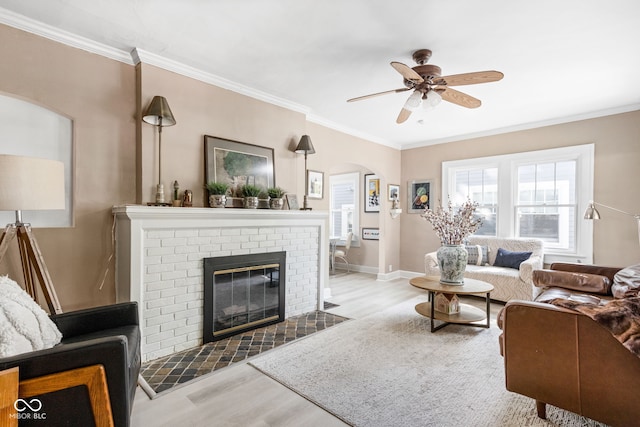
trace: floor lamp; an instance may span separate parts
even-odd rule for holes
[[[590,202],[584,213],[584,219],[591,220],[596,220],[600,219],[600,215],[598,211],[595,206],[595,205],[603,207],[635,218],[637,223],[638,229],[638,233],[639,245],[640,243],[640,214],[634,214],[623,211],[619,209],[615,208],[599,203],[593,202],[595,201],[590,201]]]
[[[48,210],[65,209],[65,188],[64,165],[61,161],[0,154],[0,211],[15,211],[15,223],[7,225],[0,239],[0,262],[2,261],[10,244],[17,237],[26,291],[37,301],[37,293],[35,282],[39,282],[44,297],[51,314],[62,312],[58,299],[43,257],[31,228],[31,225],[22,221],[22,210]]]
[[[299,154],[304,152],[305,176],[305,189],[303,202],[303,206],[302,210],[311,210],[308,204],[308,192],[309,188],[307,168],[307,154],[314,154],[315,150],[311,141],[310,137],[307,135],[303,135],[294,152]]]

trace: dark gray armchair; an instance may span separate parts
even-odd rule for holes
[[[115,426],[129,426],[130,417],[140,369],[140,333],[137,303],[129,302],[59,314],[50,316],[63,335],[62,342],[52,348],[17,355],[0,359],[0,370],[19,367],[20,381],[93,365],[102,365],[105,369],[109,398]],[[93,416],[86,387],[74,387],[36,397],[42,402],[41,412],[46,412],[46,426],[93,425]],[[22,419],[20,425],[43,425],[41,420]]]

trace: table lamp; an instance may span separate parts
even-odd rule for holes
[[[176,121],[173,115],[166,99],[161,96],[154,96],[146,112],[142,118],[143,121],[152,125],[157,126],[158,130],[158,182],[156,190],[156,198],[155,203],[149,203],[152,205],[167,206],[172,204],[165,201],[164,190],[161,180],[161,169],[162,165],[161,154],[161,148],[162,128],[175,125]]]
[[[311,209],[308,204],[308,190],[309,184],[307,181],[308,177],[307,170],[307,154],[314,154],[315,150],[311,141],[310,137],[307,135],[303,135],[300,140],[295,150],[295,153],[304,153],[305,175],[305,190],[302,210],[309,210]]]

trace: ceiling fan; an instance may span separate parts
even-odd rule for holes
[[[468,108],[478,108],[481,104],[480,100],[464,93],[451,88],[451,86],[458,86],[492,82],[501,80],[504,75],[498,71],[484,71],[445,76],[441,76],[441,68],[435,65],[426,65],[432,54],[430,49],[421,49],[413,52],[413,59],[418,65],[412,68],[400,62],[391,62],[390,65],[403,76],[405,88],[401,88],[367,95],[349,99],[347,102],[353,102],[391,93],[398,93],[413,90],[400,112],[396,120],[398,124],[405,122],[414,110],[423,102],[428,106],[434,106],[443,100]]]

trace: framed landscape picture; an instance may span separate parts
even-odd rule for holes
[[[365,191],[365,212],[380,212],[380,180],[377,175],[373,174],[365,174],[365,185],[364,183]]]
[[[265,190],[270,187],[275,186],[274,157],[274,149],[225,139],[212,136],[204,135],[205,153],[205,184],[212,181],[228,183],[234,192],[244,185],[249,184],[257,186]]]
[[[408,213],[421,213],[431,205],[432,191],[432,185],[430,180],[417,180],[408,182]]]

